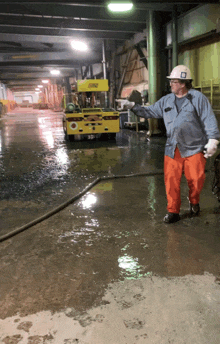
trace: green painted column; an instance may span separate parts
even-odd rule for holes
[[[178,65],[178,30],[177,13],[177,6],[175,5],[173,6],[172,17],[172,68],[173,68]]]
[[[149,69],[148,67],[149,75],[149,91],[148,89],[149,95],[149,103],[152,104],[157,101],[157,48],[156,44],[158,38],[156,34],[156,25],[155,12],[151,10],[150,9],[148,20],[149,20],[148,27],[148,51]]]
[[[159,61],[159,46],[158,42],[160,42],[159,30],[157,30],[157,20],[156,15],[154,11],[150,10],[148,18],[148,42],[147,46],[148,52],[148,57],[149,87],[148,91],[149,99],[149,103],[151,104],[155,103],[158,99],[159,90],[158,89]],[[149,127],[148,135],[157,134],[159,133],[158,124],[158,119],[148,119]]]

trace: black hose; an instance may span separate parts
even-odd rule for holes
[[[127,175],[117,175],[100,177],[95,180],[84,189],[84,190],[60,205],[42,216],[34,220],[23,226],[16,229],[11,232],[0,237],[0,242],[2,242],[10,238],[39,223],[43,221],[62,210],[80,198],[93,187],[101,181],[111,180],[112,179],[125,178],[141,176],[149,176],[162,175],[165,173],[163,172],[153,172],[149,173],[139,173]]]

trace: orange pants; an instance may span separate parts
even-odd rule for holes
[[[205,169],[206,159],[203,153],[199,153],[189,157],[183,158],[181,156],[178,148],[176,148],[175,153],[174,159],[170,158],[169,156],[165,156],[164,161],[164,171],[165,183],[167,199],[167,208],[168,212],[176,213],[180,212],[181,201],[180,188],[181,178],[184,171],[184,173],[188,183],[189,191],[189,199],[190,203],[195,204],[199,203],[199,197],[204,184],[205,176]]]

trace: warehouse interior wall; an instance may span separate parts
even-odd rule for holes
[[[179,64],[183,64],[188,66],[192,73],[193,83],[193,87],[198,90],[202,92],[209,100],[216,116],[220,130],[220,67],[219,69],[220,61],[220,41],[209,44],[208,42],[203,42],[202,47],[195,43],[195,47],[184,51],[179,54]]]
[[[220,5],[216,4],[208,4],[199,6],[195,10],[189,11],[186,15],[178,17],[178,41],[179,47],[178,64],[183,64],[189,67],[192,73],[193,79],[193,86],[196,88],[201,89],[204,83],[213,80],[217,84],[220,80],[220,71],[219,67],[220,59],[220,34],[218,31],[218,23],[220,16]],[[167,47],[172,47],[172,34],[171,23],[166,24],[166,41]]]
[[[212,32],[216,29],[217,20],[220,16],[220,4],[207,4],[199,6],[194,10],[190,11],[186,14],[178,19],[178,25],[179,29],[178,34],[178,42],[180,43],[189,39]]]
[[[179,64],[184,64],[188,66],[191,70],[193,76],[194,82],[194,86],[201,87],[202,80],[216,79],[220,79],[220,70],[219,66],[220,62],[220,41],[212,44],[208,44],[204,46],[193,49],[187,50],[184,52],[179,54]]]
[[[194,39],[198,37],[215,31],[217,26],[218,21],[220,16],[220,4],[207,4],[205,5],[201,5],[178,18],[178,43],[186,42],[191,39]],[[172,22],[166,23],[166,45],[167,47],[172,45]]]

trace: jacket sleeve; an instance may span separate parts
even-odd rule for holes
[[[201,120],[202,124],[207,136],[207,139],[214,139],[218,140],[220,137],[220,133],[218,127],[218,123],[214,113],[212,109],[211,105],[206,97],[201,92],[201,94],[198,104],[199,112],[199,116]]]
[[[163,116],[163,109],[164,97],[161,98],[161,99],[156,102],[152,105],[148,106],[135,105],[132,109],[132,110],[137,116],[147,118],[162,118]]]

